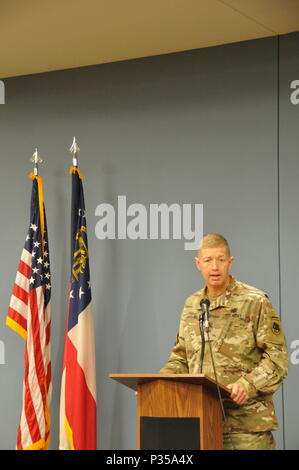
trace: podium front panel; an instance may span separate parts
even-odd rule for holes
[[[200,445],[200,418],[196,418],[160,417],[148,417],[140,416],[140,450],[198,450]]]

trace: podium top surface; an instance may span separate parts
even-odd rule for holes
[[[203,385],[214,390],[215,392],[216,385],[216,381],[209,377],[203,374],[109,374],[109,378],[111,378],[135,391],[136,391],[138,386],[152,381],[159,380],[167,380],[179,382],[183,382],[191,384]],[[230,398],[230,392],[224,385],[218,384],[223,398]]]

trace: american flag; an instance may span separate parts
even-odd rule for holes
[[[89,260],[86,219],[85,207],[81,173],[76,167],[72,167],[72,197],[71,220],[71,278],[68,299],[68,311],[66,323],[66,332],[62,376],[60,410],[60,450],[96,450],[97,441],[96,418],[96,375],[93,318],[91,299]]]
[[[7,325],[21,335],[25,339],[23,399],[20,423],[18,428],[16,448],[22,450],[46,449],[50,439],[50,413],[49,408],[51,396],[51,360],[50,343],[51,309],[50,305],[51,289],[49,253],[45,212],[42,191],[42,177],[30,175],[33,179],[30,214],[30,223],[24,247],[21,256],[6,321]]]

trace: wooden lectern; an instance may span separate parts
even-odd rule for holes
[[[110,374],[109,377],[126,386],[138,392],[138,449],[191,450],[223,450],[223,420],[215,380],[201,374],[194,375],[190,374]],[[226,387],[219,385],[222,398],[229,398],[230,393]]]

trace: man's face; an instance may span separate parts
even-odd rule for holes
[[[228,257],[227,251],[225,246],[219,246],[221,247],[209,248],[203,248],[199,251],[201,251],[200,258],[195,258],[195,263],[197,267],[201,273],[209,290],[212,292],[225,290],[228,284],[229,280],[229,272],[232,266],[234,259],[233,257]]]

